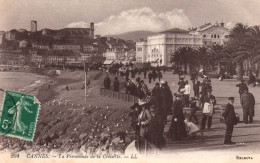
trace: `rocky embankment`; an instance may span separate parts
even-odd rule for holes
[[[131,130],[130,123],[130,119],[128,116],[130,109],[122,106],[126,105],[119,101],[114,101],[101,96],[96,92],[102,85],[105,74],[98,72],[93,72],[88,74],[88,77],[91,82],[91,86],[87,89],[95,88],[94,93],[90,95],[89,101],[79,100],[77,96],[77,92],[81,92],[85,90],[73,90],[69,91],[64,88],[68,85],[73,85],[78,88],[82,84],[83,72],[64,72],[64,74],[59,77],[54,77],[52,80],[54,81],[50,89],[48,82],[39,89],[38,98],[42,103],[35,134],[34,141],[30,142],[5,136],[0,136],[0,150],[5,151],[9,151],[42,152],[76,153],[115,154],[123,154],[126,147],[134,138],[134,134]]]

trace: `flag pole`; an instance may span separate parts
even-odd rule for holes
[[[85,80],[85,102],[87,99],[87,88],[86,90],[87,84],[87,66],[85,61],[84,66]]]

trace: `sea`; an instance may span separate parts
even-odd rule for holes
[[[31,73],[21,72],[0,72],[0,88],[4,90],[16,91],[17,92],[33,94],[35,95],[39,86],[45,82],[46,82],[47,78],[46,76],[39,75]],[[0,106],[2,106],[2,100],[4,95],[4,91],[0,91]]]

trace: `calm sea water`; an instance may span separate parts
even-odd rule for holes
[[[12,90],[14,91],[19,89],[20,88],[27,86],[31,84],[36,80],[41,80],[42,77],[38,75],[30,73],[14,72],[0,72],[0,88],[5,89]]]
[[[27,91],[31,89],[32,87],[36,87],[37,90],[37,84],[41,84],[46,78],[45,76],[37,75],[32,73],[16,72],[0,72],[0,88],[5,90],[18,91],[24,93],[28,93]],[[4,91],[0,91],[0,106],[1,106],[4,93],[2,92]]]

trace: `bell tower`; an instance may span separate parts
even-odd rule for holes
[[[90,25],[90,38],[94,39],[94,22],[91,22]]]

